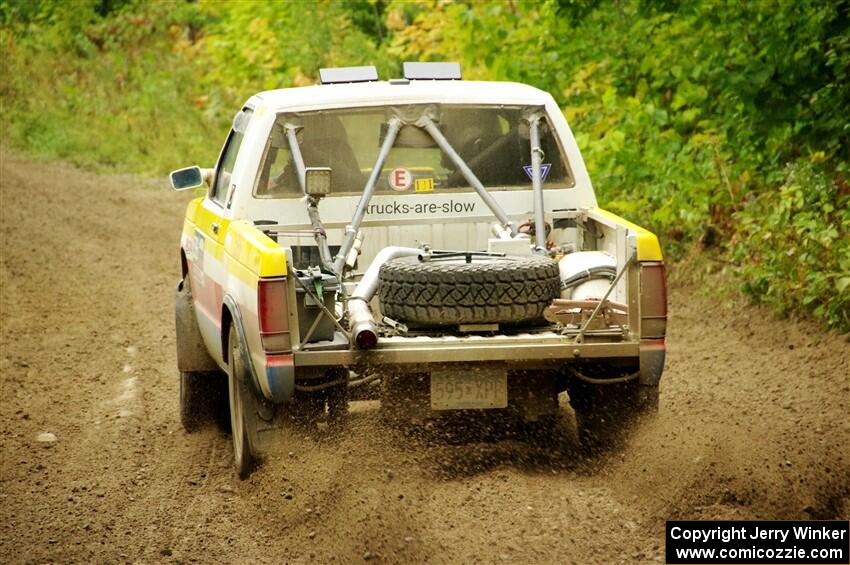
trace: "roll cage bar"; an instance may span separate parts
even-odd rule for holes
[[[345,259],[352,249],[384,164],[402,126],[412,125],[426,131],[440,148],[451,160],[469,184],[478,194],[504,229],[514,239],[517,235],[517,229],[504,210],[482,183],[440,130],[434,120],[433,106],[427,106],[420,114],[412,116],[397,112],[387,121],[387,131],[351,222],[345,229],[345,237],[336,257],[332,259],[325,232],[320,219],[316,199],[306,194],[306,168],[296,134],[300,126],[290,123],[284,124],[287,140],[296,169],[299,185],[307,200],[308,210],[323,267],[341,279],[345,268]],[[542,150],[540,146],[540,122],[543,116],[537,108],[524,113],[523,120],[528,122],[531,151],[532,184],[534,199],[535,253],[546,254],[545,235],[544,205],[541,174]]]

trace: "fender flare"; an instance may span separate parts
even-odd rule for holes
[[[228,295],[223,298],[224,307],[229,311],[231,319],[230,323],[234,325],[239,338],[240,351],[248,366],[252,383],[256,390],[266,399],[277,404],[288,401],[293,395],[295,387],[294,366],[290,364],[278,367],[267,367],[265,376],[268,390],[271,394],[267,395],[259,380],[247,343],[247,336],[238,304]],[[229,351],[229,344],[223,343],[223,351]],[[222,341],[224,342],[226,338],[222,331]]]

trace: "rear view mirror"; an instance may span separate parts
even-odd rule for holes
[[[203,172],[201,168],[197,166],[194,166],[177,170],[170,173],[170,179],[173,189],[178,191],[198,188],[204,185],[205,180]]]
[[[329,167],[309,167],[305,169],[305,191],[307,195],[316,198],[321,198],[331,193],[331,183],[332,169]]]

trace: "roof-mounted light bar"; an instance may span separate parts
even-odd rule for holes
[[[323,68],[319,70],[321,84],[333,84],[348,83],[367,82],[378,81],[378,76],[376,66],[359,66],[331,68]]]
[[[461,80],[461,67],[459,63],[453,62],[405,62],[403,65],[403,77],[410,80]]]

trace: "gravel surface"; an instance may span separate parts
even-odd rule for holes
[[[850,342],[807,322],[775,321],[768,312],[684,286],[671,287],[667,369],[662,384],[659,416],[640,425],[625,448],[589,461],[579,454],[571,410],[563,403],[563,428],[557,436],[532,442],[490,437],[480,431],[404,433],[381,423],[375,402],[355,403],[347,426],[339,433],[284,428],[269,460],[249,480],[239,481],[231,467],[230,436],[213,427],[188,436],[178,422],[172,303],[178,275],[178,238],[187,195],[171,193],[152,181],[82,172],[68,165],[36,163],[0,151],[2,327],[0,346],[0,561],[11,563],[75,562],[330,563],[662,563],[664,519],[849,518],[850,507]]]

